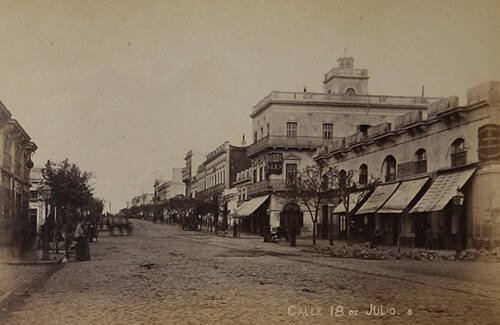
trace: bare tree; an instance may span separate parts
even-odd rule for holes
[[[284,194],[287,200],[297,202],[304,207],[305,207],[309,214],[313,225],[312,236],[313,245],[316,245],[317,229],[319,210],[322,205],[332,201],[331,193],[335,184],[332,169],[325,169],[322,164],[309,166],[298,172],[296,179],[290,181]]]
[[[346,171],[344,170],[339,170],[334,166],[330,171],[332,179],[334,195],[340,200],[340,204],[343,204],[346,216],[346,229],[348,242],[351,242],[352,237],[351,228],[352,213],[354,209],[375,187],[379,183],[379,179],[371,175],[369,180],[367,176],[365,180],[355,179],[359,175],[357,171],[351,170]],[[330,235],[330,244],[333,245],[333,237]],[[332,233],[332,229],[330,229],[331,235]]]

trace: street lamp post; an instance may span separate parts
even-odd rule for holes
[[[462,208],[464,201],[464,194],[457,187],[457,191],[454,197],[452,198],[453,202],[453,206],[454,214],[457,219],[457,233],[456,252],[456,256],[458,259],[458,257],[461,253],[462,249],[461,240],[461,232],[462,228],[461,221]]]

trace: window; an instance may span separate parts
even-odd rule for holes
[[[253,183],[256,183],[257,181],[257,169],[254,169],[253,172]]]
[[[346,230],[346,215],[340,215],[339,218],[339,231],[341,232],[345,232]],[[340,204],[342,204],[341,202]]]
[[[426,173],[427,171],[427,161],[426,152],[424,149],[420,149],[415,153],[414,157],[415,169],[415,174]]]
[[[451,156],[451,167],[455,167],[465,165],[466,163],[466,151],[464,139],[460,138],[455,140],[452,144],[450,158]]]
[[[329,123],[324,123],[323,126],[323,139],[332,139],[333,135],[333,124]]]
[[[287,185],[294,184],[297,178],[297,164],[289,163],[291,164],[286,164],[286,183]]]
[[[264,167],[260,167],[260,174],[259,181],[263,181],[264,179]]]
[[[346,171],[342,169],[339,173],[339,187],[343,188],[346,187],[346,183],[347,175]]]
[[[359,169],[359,184],[364,185],[366,185],[368,182],[368,168],[366,164],[362,164]]]
[[[34,200],[38,199],[38,191],[34,190],[31,190],[30,193],[30,198],[32,199],[36,199]]]
[[[363,132],[361,133],[366,134],[368,129],[372,126],[368,124],[361,124],[357,126],[357,131],[359,132]]]
[[[389,182],[397,180],[396,179],[396,161],[394,157],[392,156],[387,156],[384,161],[383,165],[383,169],[384,177],[385,182]]]
[[[297,122],[287,122],[287,137],[296,137],[297,135]]]
[[[254,132],[254,143],[257,142],[257,132]]]
[[[347,90],[346,88],[345,94],[349,96],[354,95],[355,95],[355,90],[352,88],[348,88]]]

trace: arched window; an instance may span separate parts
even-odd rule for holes
[[[383,165],[383,177],[385,181],[385,182],[389,182],[397,180],[396,179],[396,162],[395,158],[391,155],[390,155],[385,158]]]
[[[359,169],[359,184],[364,185],[366,185],[368,182],[368,168],[366,164],[362,164]]]
[[[343,188],[344,187],[347,185],[346,182],[347,175],[345,170],[342,169],[339,173],[339,187]]]
[[[425,149],[420,148],[414,155],[415,170],[415,174],[426,173],[427,171],[427,158]]]
[[[458,138],[452,143],[450,153],[451,163],[451,167],[455,167],[465,165],[466,163],[466,151],[464,139],[460,138]]]
[[[355,90],[352,88],[348,88],[347,90],[346,88],[345,94],[349,96],[351,95],[355,95]]]

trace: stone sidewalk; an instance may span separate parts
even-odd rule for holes
[[[55,259],[48,261],[41,261],[41,251],[37,250],[32,251],[21,258],[17,254],[7,247],[2,246],[0,249],[0,315],[7,312],[26,295],[29,291],[33,289],[56,270],[61,267],[57,260],[59,256],[51,255]]]

